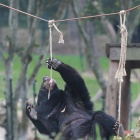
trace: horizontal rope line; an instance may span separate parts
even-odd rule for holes
[[[90,18],[94,18],[103,16],[107,16],[116,15],[120,13],[121,12],[117,12],[115,13],[103,14],[91,16],[80,17],[67,19],[59,20],[55,20],[55,22],[61,22],[73,20],[83,19]],[[128,12],[134,10],[140,7],[140,5],[136,6],[127,10],[124,11]]]
[[[67,19],[59,20],[55,20],[55,22],[61,22],[74,20],[85,19],[90,18],[94,18],[104,16],[109,16],[119,14],[119,12],[115,12],[117,13],[104,14],[97,15],[91,16],[80,17]]]
[[[1,6],[14,10],[23,14],[25,14],[29,16],[31,16],[38,19],[48,22],[48,20],[46,20],[37,16],[27,13],[12,7],[5,5],[0,3]]]
[[[98,15],[89,16],[81,17],[73,18],[58,20],[53,21],[56,22],[62,22],[74,20],[85,19],[90,18],[94,18],[103,16],[107,16],[116,15],[120,13],[121,12],[117,12],[115,13],[102,14]],[[35,18],[40,19],[40,20],[48,22],[49,20],[44,19],[34,15],[30,14],[26,12],[24,12],[15,8],[5,5],[0,3],[1,6],[14,10],[23,14],[25,14],[29,16],[31,16]],[[124,11],[128,12],[134,10],[140,7],[140,5],[136,6],[127,10]]]

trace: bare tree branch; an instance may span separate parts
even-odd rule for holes
[[[5,64],[6,58],[5,60],[3,53],[4,55],[4,53],[3,49],[4,51],[3,43],[0,43],[0,58]]]
[[[57,3],[61,3],[59,1],[53,0],[49,0],[48,4],[46,5],[45,9],[47,9],[57,4]]]
[[[129,32],[128,37],[128,41],[131,42],[133,33],[134,33],[135,29],[138,25],[140,22],[139,23],[140,17],[140,10],[137,10],[137,14],[133,15],[132,16],[130,12],[128,19],[129,23],[128,21],[127,26]]]
[[[16,39],[17,35],[18,21],[18,12],[14,11],[15,10],[10,10],[9,16],[9,20],[10,34],[10,42],[9,51],[9,55],[8,60],[12,60],[14,56],[14,50],[16,46]],[[10,0],[10,6],[18,9],[19,3],[19,1],[17,0]]]
[[[104,29],[108,35],[111,41],[112,42],[116,42],[117,40],[117,34],[115,30],[114,29],[114,28],[110,22],[105,16],[101,16],[100,19],[101,17],[101,22],[104,28]],[[103,11],[100,3],[96,1],[97,2],[92,2],[93,7],[96,7],[98,10],[99,14],[103,14]]]
[[[37,62],[33,72],[32,73],[30,77],[28,82],[30,87],[33,83],[39,70],[42,65],[43,61],[44,63],[45,55],[49,50],[49,48],[47,48],[45,52],[44,50],[45,54],[42,54],[40,56]]]
[[[39,20],[35,18],[29,16],[28,19],[28,35],[29,33],[28,42],[28,47],[24,55],[31,55],[32,53],[32,49],[33,51],[34,46],[35,32],[39,22]],[[37,3],[38,7],[37,5],[37,9],[36,16],[40,17],[42,15],[44,7],[43,2],[42,0],[38,0]],[[35,2],[34,0],[30,0],[29,3],[28,12],[32,14],[33,13],[35,12],[34,8],[35,6]]]
[[[90,99],[94,102],[95,102],[99,100],[103,95],[103,93],[101,89],[99,89],[95,95],[93,99]]]
[[[121,5],[121,9],[124,10],[129,9],[130,1],[131,0],[120,0]]]
[[[11,109],[14,111],[15,107],[14,105],[13,108],[12,107],[10,104],[10,84],[9,80],[12,78],[13,74],[13,62],[14,54],[15,54],[14,50],[16,47],[17,32],[18,26],[18,12],[14,11],[11,9],[10,8],[9,15],[9,25],[10,29],[9,36],[7,39],[8,44],[7,49],[8,57],[3,58],[5,57],[2,58],[5,66],[5,89],[7,104],[7,110],[8,114],[9,114],[9,113]],[[18,9],[19,4],[19,0],[9,0],[9,4],[10,6]],[[10,137],[7,139],[13,139],[12,130],[13,129],[9,129],[8,137]],[[9,128],[11,128],[12,122],[10,121],[8,121],[8,124]],[[11,115],[9,115],[8,115],[7,119],[8,120],[10,120]],[[18,120],[15,121],[18,123]],[[15,117],[16,119],[16,116]]]
[[[88,37],[88,35],[84,29],[80,20],[77,20],[77,24],[80,32],[85,44],[86,48],[86,58],[87,58],[91,68],[97,79],[99,84],[101,87],[104,94],[103,93],[104,97],[106,93],[106,87],[107,87],[105,79],[104,79],[102,74],[101,69],[98,62],[97,57],[95,54],[96,53],[89,39],[91,37]],[[76,6],[74,0],[72,0],[72,4],[71,2],[73,10],[75,16],[78,17],[76,9]]]
[[[28,65],[32,59],[32,57],[31,57],[34,46],[34,41],[36,28],[38,24],[39,20],[35,18],[31,17],[28,17],[28,35],[29,33],[28,38],[28,47],[25,51],[23,55],[21,57],[23,58],[21,59],[22,65],[21,71],[18,81],[18,83],[15,90],[15,99],[18,100],[20,96],[20,94],[19,94],[21,90],[23,83],[24,77],[26,73],[24,72],[27,72],[28,66]],[[41,15],[43,11],[43,2],[42,0],[38,0],[38,5],[37,12],[36,16],[41,16]],[[30,0],[29,3],[28,8],[28,12],[32,14],[34,14],[35,10],[34,8],[35,6],[35,2],[34,0]]]

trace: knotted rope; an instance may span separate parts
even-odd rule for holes
[[[55,25],[55,21],[54,20],[50,20],[48,21],[48,27],[49,27],[49,46],[50,46],[50,58],[52,60],[52,27],[54,27],[58,32],[59,33],[59,40],[58,43],[64,43],[63,36],[62,32],[57,28],[57,26]],[[50,78],[52,79],[52,65],[50,69]],[[50,88],[48,93],[48,100],[50,98]],[[51,81],[50,82],[51,82]],[[51,84],[51,83],[50,83]]]
[[[121,12],[120,10],[120,25],[119,29],[120,27],[121,39],[121,49],[120,56],[120,60],[117,72],[116,73],[115,78],[118,78],[119,86],[119,103],[118,116],[118,120],[120,124],[121,110],[121,84],[123,81],[123,77],[126,76],[125,63],[126,65],[126,56],[127,42],[127,38],[128,34],[127,29],[125,24],[126,20],[126,11],[122,10]],[[119,134],[119,128],[118,130],[118,136]]]
[[[123,76],[126,76],[125,64],[126,60],[126,55],[127,41],[127,34],[128,36],[127,29],[125,24],[126,18],[126,13],[123,9],[123,11],[120,11],[120,25],[119,29],[120,27],[121,39],[121,47],[120,60],[118,69],[116,73],[115,78],[118,78],[118,82],[123,82]]]

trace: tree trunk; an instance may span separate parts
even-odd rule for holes
[[[28,60],[24,59],[23,61],[22,59],[22,68],[20,76],[18,83],[18,86],[20,86],[16,88],[15,95],[15,100],[14,104],[15,108],[14,113],[15,119],[14,117],[14,122],[16,122],[14,126],[14,128],[15,140],[23,140],[27,139],[27,132],[29,123],[29,119],[27,119],[25,108],[26,103],[29,97],[29,94],[28,79],[27,75],[28,71],[28,67],[31,60],[30,59]],[[18,112],[17,103],[20,96],[22,100],[21,108],[22,112],[22,120],[19,124],[18,120]]]
[[[23,78],[23,84],[21,90],[21,95],[22,103],[21,105],[22,109],[21,107],[22,113],[22,120],[20,124],[20,130],[18,138],[18,140],[23,140],[27,139],[28,135],[27,135],[29,124],[29,120],[27,116],[26,115],[26,111],[25,107],[26,103],[29,98],[29,88],[27,73],[28,69],[28,65],[25,66],[23,63],[24,68],[24,72],[25,74]]]
[[[130,0],[120,0],[121,6],[122,11],[123,10],[127,10],[129,8]]]
[[[114,42],[114,44],[117,40],[117,34],[112,24],[105,16],[101,16],[100,19],[101,17],[101,21],[103,28],[104,26],[104,29],[106,32],[112,43]],[[91,4],[98,9],[99,14],[103,14],[103,12],[100,2],[97,2],[96,0],[96,6],[94,2]]]
[[[12,78],[13,72],[12,73],[13,67],[14,50],[16,46],[17,31],[18,25],[18,13],[10,9],[9,16],[9,22],[10,32],[10,36],[9,36],[7,41],[9,42],[8,45],[9,43],[8,50],[8,58],[3,59],[5,67],[5,91],[7,103],[7,107],[8,117],[7,119],[8,123],[8,137],[10,140],[14,139],[14,136],[12,131],[13,131],[11,127],[13,122],[11,120],[11,109],[14,110],[14,105],[12,109],[12,105],[10,103],[10,79]],[[19,0],[10,0],[9,3],[10,6],[16,8],[18,8],[19,2]]]
[[[12,140],[13,138],[11,137],[13,137],[11,128],[12,124],[11,119],[11,109],[10,94],[10,80],[12,76],[12,62],[8,61],[6,61],[5,66],[5,71],[6,69],[5,74],[5,91],[7,106],[6,105],[7,109],[6,107],[7,111],[7,120],[8,128],[7,128],[9,133],[8,136],[9,139]]]

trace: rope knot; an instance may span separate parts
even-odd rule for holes
[[[123,76],[126,76],[125,64],[126,62],[126,56],[127,42],[127,34],[128,36],[127,29],[125,24],[126,18],[126,11],[122,10],[121,12],[120,10],[120,25],[119,29],[120,27],[121,39],[121,46],[120,59],[119,66],[115,76],[115,78],[118,78],[118,82],[123,82]]]
[[[123,10],[121,12],[120,10],[120,15],[123,15],[127,13],[125,12],[127,11]]]
[[[124,10],[120,11],[119,15],[120,13],[120,26],[125,25],[126,17],[126,12],[127,11]]]
[[[53,20],[49,20],[48,23],[48,27],[50,28],[54,26],[55,21]]]
[[[55,21],[53,20],[49,20],[48,23],[48,27],[51,28],[53,27],[58,31],[59,35],[59,39],[58,43],[60,43],[64,44],[63,34],[62,33],[57,27],[55,24]]]
[[[126,33],[127,31],[127,29],[125,25],[123,23],[123,26],[122,24],[120,28],[119,26],[120,30],[120,33]]]

